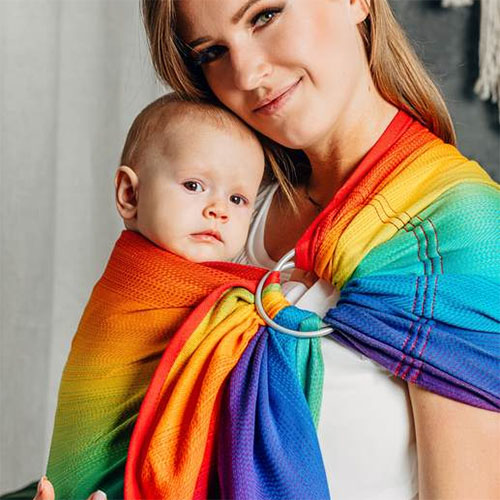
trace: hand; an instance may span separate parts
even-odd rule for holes
[[[37,493],[33,500],[55,500],[55,494],[54,489],[50,481],[44,476],[41,479],[38,484]],[[106,500],[106,494],[99,490],[90,495],[87,500]]]
[[[297,268],[292,271],[290,278],[290,281],[294,281],[301,282],[309,288],[318,280],[318,276],[311,272],[307,272]]]

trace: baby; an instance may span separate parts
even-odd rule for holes
[[[124,459],[141,402],[169,339],[195,305],[176,296],[182,277],[196,266],[193,285],[203,296],[211,291],[211,285],[200,285],[201,274],[206,272],[220,282],[226,282],[226,273],[198,263],[209,261],[229,261],[239,253],[245,244],[255,200],[265,169],[264,150],[253,132],[236,117],[216,106],[182,101],[173,95],[167,95],[153,102],[138,115],[129,131],[115,178],[116,205],[128,231],[124,232],[116,244],[103,275],[94,288],[79,324],[62,378],[47,473],[55,488],[56,498],[83,498],[100,486],[113,498],[123,498]],[[215,267],[229,264],[214,262]]]
[[[75,335],[62,378],[47,473],[55,488],[56,498],[84,498],[98,488],[104,489],[110,498],[123,498],[123,484],[128,448],[139,409],[173,335],[191,319],[190,313],[213,292],[235,280],[257,280],[262,274],[261,270],[212,261],[228,261],[235,258],[245,244],[257,192],[265,171],[265,156],[263,148],[254,133],[235,116],[215,106],[182,101],[173,95],[167,95],[147,106],[136,118],[128,134],[115,180],[116,205],[127,229],[116,244],[103,275],[94,288]],[[251,302],[246,293],[236,293],[213,317],[213,329],[217,328],[219,315],[233,307],[247,309]],[[231,272],[232,266],[239,269],[237,278]],[[189,417],[182,421],[189,425]]]
[[[257,191],[263,176],[265,160],[263,150],[254,133],[235,116],[215,106],[183,101],[171,94],[160,98],[148,106],[137,116],[128,134],[115,180],[117,209],[124,221],[126,228],[138,232],[158,246],[194,262],[229,260],[235,257],[245,244]]]

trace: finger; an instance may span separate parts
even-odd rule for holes
[[[33,500],[55,500],[55,493],[52,485],[50,481],[44,476],[40,480],[37,487],[37,493]]]
[[[307,272],[304,277],[304,282],[309,288],[318,280],[318,276],[313,272]]]
[[[106,495],[103,491],[99,490],[96,491],[89,496],[87,500],[107,500],[107,496]]]

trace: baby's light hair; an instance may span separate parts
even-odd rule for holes
[[[120,164],[135,169],[139,168],[142,161],[144,152],[149,148],[156,145],[157,141],[161,140],[160,136],[164,133],[170,122],[190,118],[198,120],[206,120],[218,128],[233,131],[241,134],[256,135],[240,119],[230,112],[212,104],[184,100],[175,93],[169,93],[158,98],[143,109],[134,120],[128,133],[121,155]]]

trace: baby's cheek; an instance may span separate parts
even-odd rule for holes
[[[248,236],[250,227],[251,217],[249,216],[250,217],[245,217],[241,222],[239,226],[239,246],[242,248],[246,243]]]
[[[247,232],[245,228],[237,227],[233,227],[231,231],[226,234],[224,245],[224,256],[223,260],[229,261],[236,257],[239,253],[244,247],[246,243]]]

